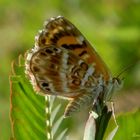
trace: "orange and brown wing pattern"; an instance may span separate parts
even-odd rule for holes
[[[89,66],[81,59],[74,54],[65,49],[61,48],[51,45],[48,46],[43,48],[33,54],[28,65],[29,66],[27,70],[29,74],[29,70],[30,71],[30,75],[32,79],[32,81],[36,81],[34,83],[35,90],[44,94],[56,95],[66,97],[73,98],[80,95],[81,93],[82,95],[84,90],[85,91],[85,95],[90,88],[91,90],[96,83],[97,83],[97,79],[95,79],[90,75],[88,71],[90,70],[91,75],[94,71],[94,68]]]
[[[88,64],[93,64],[95,69],[94,76],[97,76],[102,75],[105,81],[108,81],[110,77],[110,73],[107,67],[103,61],[90,44],[80,32],[73,24],[63,17],[61,16],[59,16],[55,18],[52,18],[45,23],[44,28],[36,37],[36,41],[35,42],[36,46],[43,48],[44,47],[51,45],[56,45],[56,46],[64,48],[71,51],[74,54],[83,60]]]

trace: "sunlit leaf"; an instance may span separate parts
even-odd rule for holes
[[[118,131],[116,127],[114,130],[114,132],[112,131],[114,133],[115,133],[114,138],[113,136],[113,140],[119,140],[123,138],[123,139],[128,140],[140,140],[140,124],[139,126],[140,122],[140,109],[138,109],[138,110],[134,112],[124,113],[123,113],[116,117],[118,126],[119,126],[118,129]],[[109,124],[108,131],[107,129],[106,135],[106,139],[109,135],[111,130],[114,126],[113,120],[111,120]],[[117,130],[116,134],[115,132],[116,130]]]
[[[113,140],[114,137],[119,127],[117,125],[110,133],[107,138],[106,140]]]

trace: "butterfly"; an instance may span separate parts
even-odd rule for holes
[[[31,82],[36,92],[44,96],[48,95],[52,95],[57,96],[68,99],[69,102],[65,110],[64,116],[66,117],[71,116],[75,112],[82,109],[85,106],[91,105],[94,101],[95,103],[97,99],[102,93],[103,97],[103,100],[106,101],[110,99],[113,92],[114,88],[120,86],[120,80],[117,78],[113,78],[108,68],[96,51],[81,33],[72,23],[62,16],[51,18],[45,22],[44,27],[35,38],[35,43],[34,48],[27,52],[26,63],[26,73],[30,79]]]

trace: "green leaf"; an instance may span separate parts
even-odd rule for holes
[[[138,111],[132,112],[131,112],[119,115],[117,118],[117,122],[119,126],[118,132],[116,134],[113,140],[118,140],[124,138],[122,139],[129,140],[140,140],[140,109],[136,110]]]
[[[110,133],[108,136],[106,140],[113,140],[114,137],[117,132],[117,131],[119,127],[117,125]]]
[[[96,124],[98,129],[97,128],[96,136],[96,140],[100,140],[104,138],[103,137],[107,127],[112,114],[112,111],[109,111],[108,107],[106,106],[104,106],[104,107],[101,114],[96,120]]]
[[[12,129],[12,135],[13,139],[18,140],[26,140],[24,139],[30,140],[32,139],[45,140],[47,139],[46,130],[46,123],[45,102],[45,98],[36,94],[33,89],[31,85],[25,76],[24,71],[24,58],[21,56],[20,55],[18,64],[13,63],[12,68],[12,75],[10,76],[11,94],[10,101],[11,99],[11,108],[10,113]]]
[[[113,138],[113,140],[119,140],[123,138],[123,139],[128,140],[140,140],[140,124],[139,126],[140,122],[140,109],[139,109],[134,112],[123,113],[117,116],[117,123],[119,127],[118,128],[118,129]],[[110,132],[112,128],[113,130],[114,124],[114,122],[113,121],[115,120],[111,120],[109,124],[109,125],[108,129],[106,133],[106,137],[109,137],[107,136]]]

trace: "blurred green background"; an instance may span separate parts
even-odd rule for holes
[[[117,101],[120,106],[115,107],[119,113],[121,111],[126,111],[140,106],[139,100],[140,98],[140,0],[123,0],[125,1],[117,0],[63,0],[41,0],[43,1],[35,0],[29,0],[31,1],[23,0],[0,0],[0,43],[1,41],[0,50],[1,48],[0,55],[0,140],[8,140],[11,134],[10,129],[10,121],[9,116],[10,104],[9,100],[10,98],[10,94],[9,77],[11,69],[11,61],[16,60],[19,54],[23,54],[34,45],[34,37],[43,26],[43,22],[47,19],[51,17],[60,15],[64,16],[72,22],[84,35],[93,45],[111,70],[113,75],[117,75],[121,70],[129,65],[134,64],[123,76],[125,77],[124,87]]]

